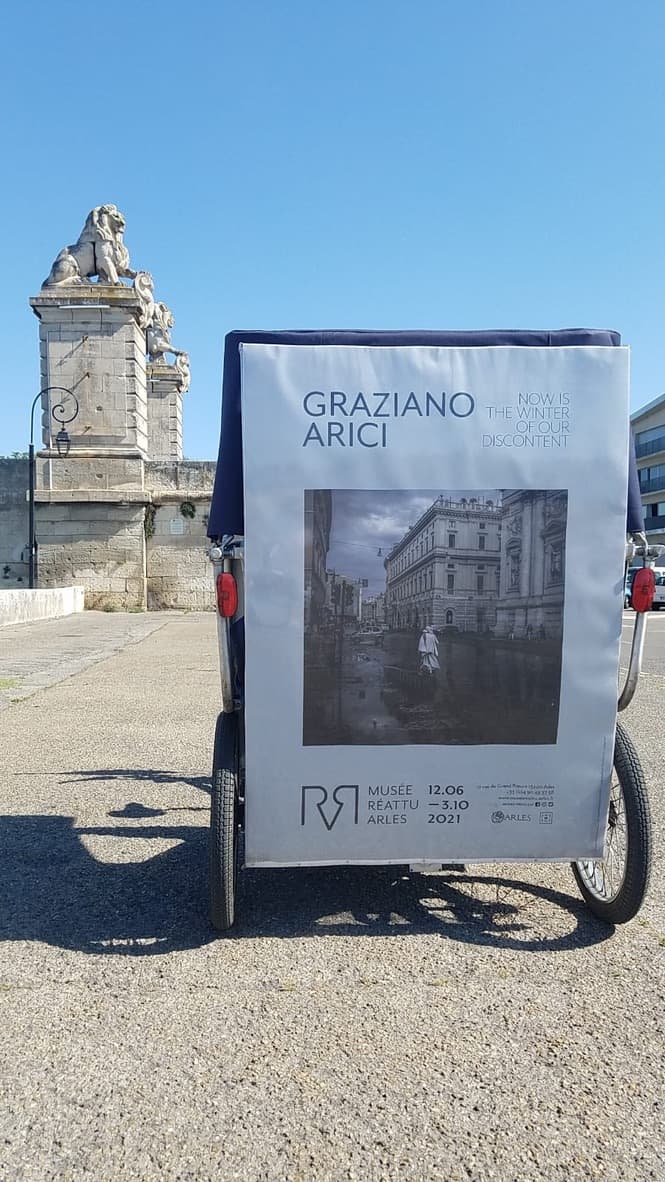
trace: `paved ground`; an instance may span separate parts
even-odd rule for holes
[[[640,919],[612,934],[584,911],[567,867],[479,867],[475,873],[399,877],[394,871],[260,871],[244,874],[240,926],[230,939],[213,939],[205,914],[205,855],[211,734],[219,695],[213,617],[200,615],[125,616],[101,613],[0,631],[0,678],[21,681],[2,692],[17,699],[0,714],[2,906],[0,914],[0,1179],[74,1179],[447,1179],[642,1180],[665,1174],[664,1055],[665,910],[663,704],[665,688],[665,613],[650,620],[646,674],[628,720],[649,775],[659,854],[651,893]],[[62,678],[36,691],[37,678]]]

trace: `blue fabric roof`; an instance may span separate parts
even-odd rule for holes
[[[294,345],[361,345],[375,347],[416,346],[460,347],[509,345],[539,347],[580,345],[595,346],[620,346],[620,334],[610,330],[564,329],[553,331],[511,330],[463,331],[376,331],[370,330],[232,331],[225,338],[222,402],[221,440],[208,529],[209,538],[218,539],[227,534],[244,534],[242,450],[242,423],[240,389],[240,346],[243,342]],[[628,515],[628,529],[632,531],[643,529],[643,515],[634,455],[631,456]]]

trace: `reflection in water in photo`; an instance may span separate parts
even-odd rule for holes
[[[427,674],[420,670],[417,649],[418,637],[408,633],[386,633],[381,641],[370,645],[349,641],[340,671],[331,660],[308,678],[305,706],[304,745],[368,744],[539,744],[556,742],[561,654],[558,642],[550,640],[513,641],[487,637],[445,635],[439,639],[439,669]]]

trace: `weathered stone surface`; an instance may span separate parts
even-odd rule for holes
[[[26,586],[28,582],[28,544],[29,532],[27,499],[28,477],[28,459],[12,459],[0,458],[0,587],[8,588]]]
[[[48,289],[29,302],[40,319],[41,388],[62,387],[72,391],[79,404],[79,413],[68,429],[72,440],[71,455],[80,446],[122,446],[135,448],[143,456],[147,456],[147,404],[145,370],[145,336],[137,321],[138,300],[132,289],[95,287],[94,292],[100,307],[94,308],[75,300],[73,293],[81,289]],[[56,393],[44,394],[42,407],[43,443],[51,448],[55,430],[49,407]]]

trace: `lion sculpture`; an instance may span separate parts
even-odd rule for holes
[[[42,287],[76,285],[86,282],[96,275],[100,284],[121,285],[120,277],[134,279],[137,273],[129,267],[129,253],[123,241],[125,218],[115,205],[109,204],[96,207],[90,212],[77,242],[61,249]]]
[[[162,302],[155,303],[151,324],[147,328],[147,350],[150,362],[160,364],[170,364],[166,359],[165,354],[170,353],[177,357],[184,352],[174,347],[171,342],[170,331],[174,324],[174,318],[168,306]]]

